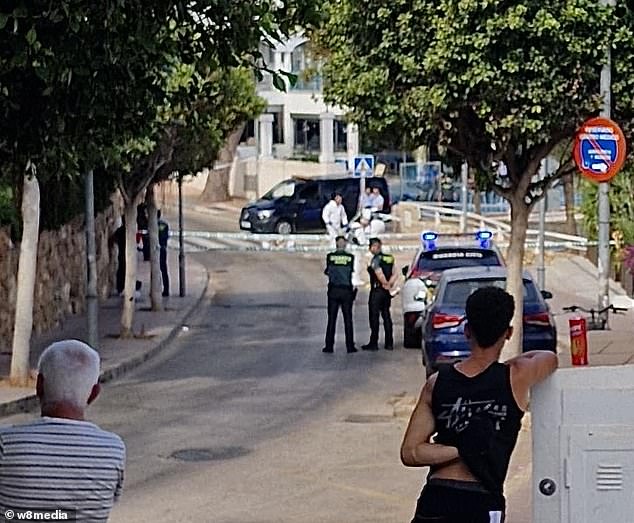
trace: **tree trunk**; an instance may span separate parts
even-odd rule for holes
[[[473,199],[474,206],[474,210],[476,214],[480,215],[482,214],[481,201],[481,193],[478,189],[477,186],[474,190]]]
[[[37,261],[40,209],[40,193],[38,179],[33,173],[24,175],[22,201],[22,208],[23,231],[20,252],[17,283],[17,291],[10,377],[11,384],[17,386],[28,386],[30,363],[30,341],[32,332],[34,295]]]
[[[146,190],[146,196],[145,200],[148,217],[148,231],[150,247],[150,271],[151,275],[150,282],[151,311],[159,311],[163,310],[162,293],[162,276],[160,270],[158,235],[158,223],[157,208],[155,194],[155,186],[152,182]]]
[[[575,215],[574,192],[574,178],[572,173],[564,175],[562,179],[563,183],[565,200],[566,222],[566,231],[568,234],[575,235],[577,234]]]
[[[210,168],[206,184],[204,189],[200,197],[202,201],[210,203],[218,201],[225,201],[229,199],[230,190],[229,185],[229,177],[232,166],[244,127],[244,124],[238,129],[230,134],[219,154],[214,166]]]
[[[136,242],[137,220],[137,207],[139,203],[140,197],[125,202],[124,213],[125,217],[126,237],[126,261],[125,284],[121,320],[121,330],[120,335],[123,339],[133,337],[133,323],[135,308],[137,272],[137,246]]]
[[[528,226],[529,209],[521,197],[511,201],[511,221],[512,233],[507,254],[507,290],[513,297],[515,301],[515,311],[512,322],[513,329],[513,335],[502,351],[502,359],[504,360],[522,353],[523,327],[523,277],[522,277],[526,235]]]

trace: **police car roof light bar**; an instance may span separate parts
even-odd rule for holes
[[[480,230],[475,232],[476,239],[479,243],[481,248],[490,248],[490,241],[493,236],[493,232],[486,230]]]
[[[421,241],[423,244],[426,251],[435,250],[436,248],[435,240],[438,238],[438,234],[434,232],[430,231],[426,231],[421,234]]]

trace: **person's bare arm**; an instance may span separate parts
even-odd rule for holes
[[[434,419],[431,405],[433,388],[438,374],[435,374],[428,379],[422,390],[417,404],[413,412],[404,436],[401,448],[401,460],[404,465],[414,467],[420,467],[448,463],[459,459],[458,448],[429,442],[432,436],[436,432]]]
[[[390,283],[385,276],[381,268],[376,268],[378,269],[374,269],[375,274],[378,280],[381,284],[384,289],[389,290],[390,288]]]
[[[511,359],[506,362],[511,368],[511,382],[515,398],[519,406],[524,409],[528,406],[529,394],[530,388],[534,385],[542,381],[552,374],[558,368],[558,359],[556,354],[550,351],[542,350],[534,350],[522,354]]]

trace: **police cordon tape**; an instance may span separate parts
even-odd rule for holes
[[[186,244],[185,249],[189,252],[222,251],[235,252],[278,252],[321,253],[333,250],[333,246],[329,237],[324,234],[261,234],[225,232],[184,231],[183,236]],[[386,252],[401,252],[416,251],[420,248],[419,235],[411,233],[386,233],[381,236]],[[554,241],[550,240],[544,242],[545,249],[556,251],[568,250],[585,251],[587,247],[597,245],[597,241]],[[178,249],[178,232],[172,231],[170,235],[170,249]],[[538,241],[530,239],[526,241],[525,245],[527,249],[538,247]],[[367,246],[362,246],[350,244],[348,248],[352,250],[367,250]],[[508,248],[508,242],[496,242],[497,247]],[[410,243],[395,243],[397,242],[412,242]]]

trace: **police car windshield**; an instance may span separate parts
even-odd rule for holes
[[[293,197],[295,190],[296,182],[292,180],[288,180],[279,183],[261,197],[265,200],[272,200],[277,199],[283,197]]]
[[[424,272],[443,271],[447,269],[453,268],[477,266],[500,266],[501,263],[495,251],[486,249],[452,248],[448,249],[444,248],[440,248],[432,251],[422,253],[417,264],[417,271]]]
[[[496,286],[504,289],[506,286],[506,279],[488,279],[461,280],[448,283],[441,299],[443,304],[465,307],[467,298],[475,291],[480,288],[488,286]],[[524,293],[524,301],[527,303],[538,301],[536,286],[530,281],[524,280],[523,285]]]

